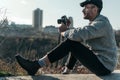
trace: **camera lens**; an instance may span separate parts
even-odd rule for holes
[[[59,24],[61,24],[62,20],[60,19],[58,19],[57,22]]]

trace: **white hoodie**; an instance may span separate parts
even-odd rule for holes
[[[115,37],[114,32],[110,23],[107,17],[103,16],[104,15],[100,15],[98,16],[97,16],[95,20],[90,23],[89,25],[82,27],[84,28],[79,28],[68,30],[65,32],[64,36],[70,39],[71,40],[80,42],[87,46],[91,47],[90,48],[95,54],[104,66],[111,71],[113,71],[117,64],[118,57],[117,56],[117,49]]]

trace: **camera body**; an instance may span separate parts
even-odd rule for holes
[[[68,21],[67,17],[65,15],[60,18],[62,19],[58,19],[57,22],[59,24],[63,23],[64,24],[66,25]]]

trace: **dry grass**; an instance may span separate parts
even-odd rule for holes
[[[0,59],[0,72],[3,71],[1,72],[6,72],[11,74],[14,75],[27,75],[26,71],[25,71],[20,67],[16,61],[12,62],[7,62],[4,60]],[[49,66],[48,67],[44,67],[39,70],[37,74],[39,75],[40,74],[58,74],[62,72],[63,68],[64,67],[58,66],[57,68]],[[73,73],[86,74],[92,73],[89,71],[89,70],[84,67],[78,66],[76,66],[73,71]],[[119,62],[116,69],[120,69],[120,57],[118,61],[119,61]]]
[[[17,62],[9,63],[3,62],[5,61],[0,60],[0,71],[5,72],[7,72],[13,75],[27,75],[26,71],[21,68],[18,64]],[[44,67],[38,70],[38,71],[37,75],[42,74],[59,74],[63,71],[63,67],[59,66],[57,68],[49,66],[48,67]],[[83,74],[92,73],[84,67],[76,66],[78,67],[74,67],[76,68],[72,71],[75,73],[82,73]]]
[[[21,68],[16,62],[11,63],[7,63],[1,60],[0,61],[0,71],[2,71],[3,73],[3,71],[13,75],[27,75],[26,71]],[[39,70],[37,74],[37,75],[42,74],[60,74],[62,72],[63,68],[60,66],[59,66],[56,68],[48,66],[49,67],[44,67],[40,69]],[[74,68],[76,69],[73,70],[73,73],[86,74],[92,73],[90,71],[84,67],[78,66]],[[120,69],[120,66],[119,63],[116,69]]]

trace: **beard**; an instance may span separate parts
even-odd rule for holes
[[[87,12],[83,12],[84,17],[82,18],[86,19],[90,19],[90,15],[89,12],[85,11]]]

